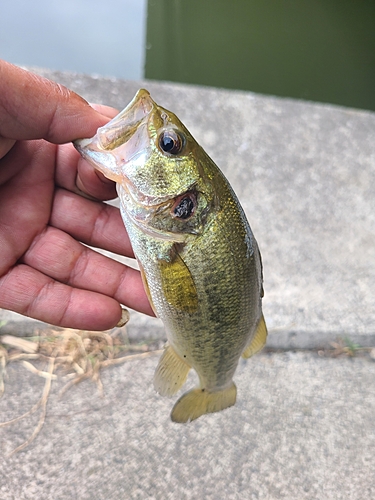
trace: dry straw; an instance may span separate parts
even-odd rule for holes
[[[146,357],[156,354],[160,354],[160,350],[152,350],[152,346],[145,344],[139,345],[129,344],[124,328],[116,328],[110,332],[80,331],[68,329],[53,329],[41,332],[37,336],[22,338],[10,335],[0,335],[0,398],[3,394],[5,387],[6,366],[10,363],[17,362],[32,373],[45,379],[45,383],[41,398],[29,411],[9,421],[0,423],[0,427],[9,426],[33,414],[39,410],[40,416],[37,424],[31,436],[23,443],[11,452],[9,456],[25,448],[35,439],[42,428],[45,421],[48,401],[53,380],[60,378],[65,379],[66,383],[59,393],[60,397],[72,386],[86,379],[90,379],[96,383],[99,391],[103,394],[103,385],[100,378],[100,374],[102,369],[129,361]]]

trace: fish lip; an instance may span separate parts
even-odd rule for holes
[[[106,124],[99,128],[94,136],[88,139],[79,139],[73,142],[74,146],[87,161],[105,176],[123,187],[137,203],[145,206],[151,209],[165,203],[182,193],[160,192],[151,194],[144,185],[135,181],[130,165],[136,165],[146,162],[150,153],[149,145],[150,141],[149,123],[151,114],[157,109],[165,125],[169,114],[154,102],[147,90],[140,89],[129,104],[122,111]]]
[[[148,91],[144,89],[140,89],[129,104],[115,117],[106,124],[97,130],[97,136],[98,146],[103,150],[107,151],[119,147],[118,141],[121,140],[121,144],[127,143],[131,137],[148,117],[156,105]],[[124,139],[120,140],[122,136]]]
[[[147,148],[148,144],[148,131],[144,130],[143,134],[139,134],[139,130],[143,127],[147,127],[149,116],[157,105],[151,97],[148,91],[144,89],[140,89],[129,104],[118,114],[110,121],[97,129],[96,133],[93,137],[80,139],[73,141],[74,146],[82,156],[107,177],[117,182],[121,182],[121,177],[127,175],[123,168],[126,164],[142,155]],[[118,156],[121,156],[121,165],[118,164]]]

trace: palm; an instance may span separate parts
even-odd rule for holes
[[[78,182],[86,192],[97,199],[106,199],[115,197],[114,185],[98,177],[79,156],[71,144],[58,146],[39,139],[39,141],[18,141],[0,163],[0,306],[55,324],[79,328],[102,329],[114,326],[120,317],[119,303],[124,303],[133,308],[150,312],[138,273],[89,249],[80,242],[130,256],[132,252],[118,210],[98,201],[90,200],[76,193],[77,175],[84,180]]]

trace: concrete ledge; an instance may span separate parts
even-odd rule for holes
[[[328,349],[332,348],[332,343],[340,340],[347,341],[365,348],[375,347],[375,333],[359,334],[342,333],[322,331],[306,332],[300,332],[292,330],[270,330],[264,352],[276,350],[280,351],[293,350],[311,350]],[[127,336],[132,344],[146,341],[158,341],[162,343],[166,341],[165,331],[161,322],[157,320],[149,318],[134,312],[131,312],[131,322],[127,325]],[[7,334],[22,337],[29,337],[38,335],[51,329],[51,325],[26,318],[20,317],[16,319],[10,319],[0,330],[0,335]],[[0,319],[6,315],[0,311]]]
[[[226,174],[242,202],[262,252],[265,278],[264,312],[270,332],[269,345],[281,347],[317,347],[338,336],[349,336],[354,342],[358,338],[365,344],[375,345],[375,140],[375,113],[241,92],[169,83],[124,81],[37,69],[39,73],[70,87],[90,101],[101,102],[121,109],[127,104],[139,87],[146,86],[156,100],[176,113]],[[133,315],[128,331],[134,338],[153,335],[163,336],[161,324]]]
[[[35,442],[10,458],[7,454],[31,436],[40,417],[37,412],[0,429],[0,500],[26,500],[199,499],[215,499],[368,500],[375,499],[375,399],[374,388],[375,364],[370,356],[322,357],[313,352],[264,352],[248,360],[241,360],[235,378],[239,396],[235,406],[219,413],[207,415],[187,425],[172,424],[168,416],[176,398],[164,398],[156,394],[151,383],[158,358],[134,359],[102,373],[104,396],[100,397],[92,381],[80,382],[61,398],[57,397],[65,380],[53,381],[45,423]],[[238,92],[151,82],[127,82],[42,71],[47,76],[68,85],[87,98],[120,107],[127,103],[139,86],[148,86],[157,101],[176,111],[227,174],[245,207],[262,251],[265,270],[265,314],[270,328],[269,349],[324,348],[338,336],[363,345],[374,345],[375,221],[375,114]],[[0,400],[0,423],[17,418],[34,406],[41,396],[46,381],[17,362],[8,364],[4,395]],[[161,322],[134,313],[127,331],[133,340],[165,337]],[[0,332],[27,334],[47,326],[2,310],[0,317],[8,322]],[[192,372],[186,390],[196,382]]]

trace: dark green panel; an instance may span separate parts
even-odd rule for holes
[[[145,78],[192,83],[222,87],[251,90],[257,92],[315,100],[375,110],[375,0],[148,0],[146,67]]]

